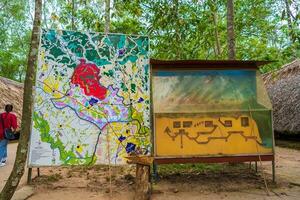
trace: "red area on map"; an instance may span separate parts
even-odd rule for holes
[[[100,75],[99,77],[100,70],[96,65],[91,63],[86,63],[85,59],[81,59],[79,64],[75,69],[71,79],[71,83],[79,85],[84,91],[84,93],[88,96],[93,96],[101,100],[103,100],[106,96],[107,90],[104,86],[100,85]]]

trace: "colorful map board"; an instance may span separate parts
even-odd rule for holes
[[[126,156],[134,154],[148,155],[151,151],[150,136],[150,92],[149,41],[148,37],[131,35],[115,34],[104,34],[92,32],[81,32],[50,30],[42,30],[37,71],[33,117],[31,139],[30,138],[29,166],[89,165],[96,164],[126,164]]]

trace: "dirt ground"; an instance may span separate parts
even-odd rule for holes
[[[300,151],[284,148],[276,147],[276,173],[277,181],[275,185],[272,181],[271,170],[271,162],[265,162],[261,167],[259,162],[259,172],[255,174],[254,165],[251,170],[248,163],[244,164],[238,164],[190,165],[181,165],[159,166],[160,179],[151,185],[153,190],[152,200],[169,200],[224,199],[300,199]],[[38,200],[43,199],[52,200],[56,199],[75,200],[87,199],[92,200],[106,200],[110,199],[121,200],[132,200],[134,193],[134,179],[135,171],[134,166],[126,167],[111,167],[112,180],[110,185],[109,170],[107,166],[97,166],[92,168],[75,167],[69,168],[60,167],[58,168],[42,168],[40,177],[34,178],[33,183],[35,190],[34,195],[28,199],[33,200]],[[266,177],[268,192],[264,183],[264,176]],[[110,194],[110,187],[112,192]]]
[[[5,167],[0,167],[0,191],[3,188],[12,170],[14,163],[15,160],[18,143],[10,143],[8,146],[8,159],[7,163]],[[19,187],[21,187],[25,185],[26,183],[26,176],[23,176],[20,182]],[[26,168],[25,174],[27,174],[27,170]],[[34,175],[36,175],[35,173]]]

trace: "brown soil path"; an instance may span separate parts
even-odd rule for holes
[[[253,170],[249,170],[246,165],[242,165],[242,167],[226,169],[216,172],[191,173],[189,172],[178,174],[165,174],[160,181],[153,185],[152,200],[195,200],[202,199],[206,200],[219,199],[282,199],[300,199],[300,151],[289,149],[276,147],[276,162],[277,184],[272,184],[271,177],[271,163],[264,163],[262,168],[259,163],[259,174],[255,174]],[[56,199],[75,200],[87,199],[90,200],[107,200],[111,199],[122,200],[132,200],[134,193],[134,168],[130,167],[118,168],[113,169],[112,199],[110,198],[109,191],[109,180],[107,167],[103,166],[89,169],[83,168],[45,168],[41,169],[42,176],[34,180],[35,194],[28,199],[32,200],[47,199],[52,200]],[[5,168],[0,168],[3,172],[0,179],[2,186],[5,179],[4,176],[8,177],[10,164]],[[270,195],[267,195],[262,176],[262,169],[266,174]],[[11,143],[10,148],[17,146]],[[13,157],[13,152],[11,151],[11,157]],[[8,161],[12,164],[14,162]],[[25,179],[23,178],[23,185]]]
[[[0,167],[0,191],[3,188],[10,174],[14,164],[17,148],[18,143],[10,143],[8,146],[8,158],[7,165],[3,167]],[[23,177],[20,182],[19,187],[21,187],[25,185],[27,180],[27,168],[26,170]]]
[[[276,176],[281,179],[287,180],[289,182],[295,185],[299,185],[300,187],[300,151],[298,150],[290,149],[286,148],[276,147],[275,161],[276,169],[275,167],[276,172]],[[264,163],[263,166],[266,172],[270,174],[271,172],[271,167],[270,163]]]

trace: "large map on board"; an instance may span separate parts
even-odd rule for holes
[[[34,107],[31,138],[30,143],[29,166],[77,165],[104,164],[121,164],[126,162],[126,156],[134,154],[141,154],[146,155],[150,153],[150,113],[149,54],[149,41],[148,37],[117,34],[103,34],[92,32],[82,32],[47,30],[42,30],[37,71]]]

